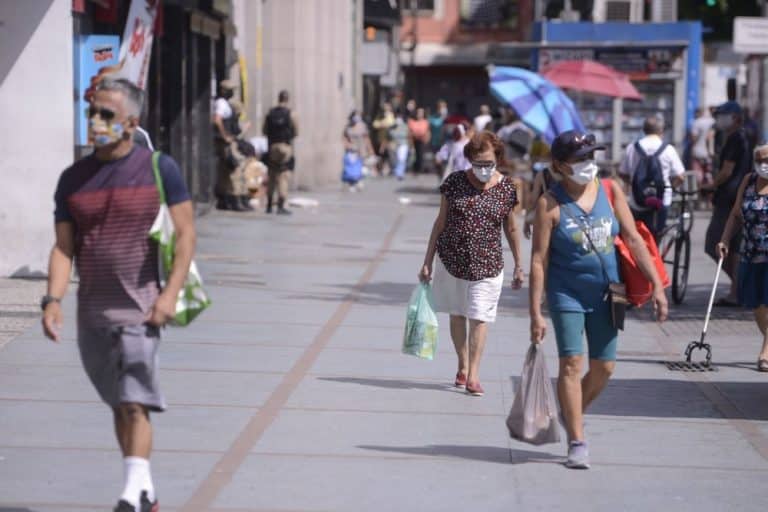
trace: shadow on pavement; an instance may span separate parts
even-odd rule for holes
[[[734,405],[741,414],[725,415],[703,394],[699,384],[689,381],[658,379],[614,379],[609,382],[606,389],[589,409],[588,413],[610,416],[620,416],[662,418],[742,419],[764,421],[768,421],[768,379],[764,382],[735,382],[710,380],[707,384],[712,385]]]
[[[20,508],[12,507],[8,508],[4,507],[0,507],[0,512],[34,512],[33,510],[26,508]]]
[[[435,384],[394,379],[361,378],[347,377],[319,377],[318,380],[360,385],[389,389],[406,390],[412,390],[416,389],[423,390],[449,391],[456,392],[462,391],[449,384]]]
[[[679,305],[674,304],[671,297],[671,287],[667,292],[670,308],[669,322],[686,321],[697,321],[703,323],[712,286],[708,284],[698,285],[689,285],[683,303]],[[753,321],[754,317],[752,311],[739,307],[713,307],[710,321],[722,320]],[[630,314],[633,318],[645,321],[654,321],[652,307],[648,304],[642,308],[632,310]],[[716,300],[726,293],[727,289],[722,289],[716,296]]]
[[[404,186],[399,188],[395,190],[395,193],[400,194],[412,194],[435,195],[439,195],[438,183],[436,178],[434,186]]]
[[[506,464],[545,463],[562,463],[564,458],[547,453],[512,449],[494,446],[431,445],[420,447],[400,447],[369,445],[361,445],[357,448],[389,453],[396,453],[412,455],[421,455],[437,457],[449,457],[468,460]]]
[[[414,279],[414,283],[390,282],[375,282],[366,284],[361,291],[355,301],[356,304],[367,305],[402,306],[405,315],[405,308],[416,285],[416,275],[419,266],[415,266],[412,272]],[[317,293],[297,294],[284,297],[285,299],[312,300],[337,303],[347,300],[355,285],[333,285],[339,289],[339,293]]]

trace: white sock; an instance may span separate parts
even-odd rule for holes
[[[124,457],[125,487],[121,499],[129,503],[138,509],[140,505],[140,497],[142,491],[146,491],[150,502],[154,502],[155,496],[154,488],[151,477],[149,460],[138,457]]]

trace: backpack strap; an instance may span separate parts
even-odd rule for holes
[[[667,147],[669,145],[665,142],[662,142],[661,146],[659,148],[654,154],[653,156],[657,158],[662,154]]]

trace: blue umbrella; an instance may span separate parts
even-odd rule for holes
[[[516,111],[523,122],[542,136],[548,144],[551,144],[557,135],[568,130],[574,130],[585,131],[584,126],[572,101],[558,87],[547,80],[540,75],[521,68],[511,67],[496,67],[490,70],[490,87],[493,94],[502,102],[509,105]]]

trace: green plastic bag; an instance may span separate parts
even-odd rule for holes
[[[149,237],[158,244],[158,261],[160,277],[160,287],[164,287],[173,265],[175,248],[175,232],[159,170],[159,152],[155,152],[152,157],[153,172],[160,197],[160,210],[149,232]],[[175,319],[170,323],[179,326],[186,326],[212,303],[203,288],[202,278],[194,261],[192,261],[184,284],[177,299]]]
[[[411,355],[430,360],[434,359],[438,343],[438,323],[436,313],[434,312],[431,285],[422,282],[413,292],[408,307],[402,352]]]

